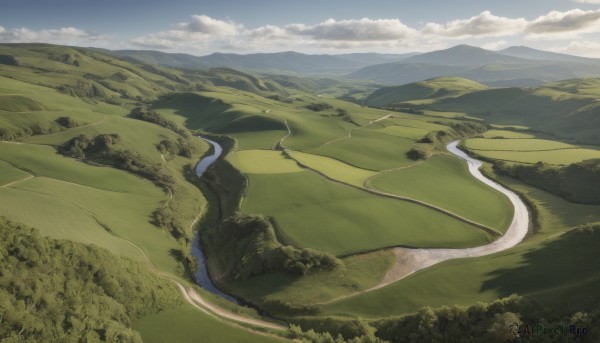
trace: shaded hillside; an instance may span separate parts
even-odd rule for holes
[[[475,91],[487,89],[487,87],[471,80],[453,77],[441,77],[395,87],[388,87],[382,88],[374,92],[363,101],[370,106],[387,106],[406,101],[424,99],[436,99],[457,96]]]

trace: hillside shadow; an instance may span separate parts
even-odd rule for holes
[[[526,252],[523,256],[525,261],[519,266],[512,268],[499,269],[487,274],[490,278],[482,284],[481,291],[493,290],[497,292],[501,298],[515,293],[520,294],[550,290],[562,290],[561,294],[569,295],[568,288],[584,284],[588,280],[600,277],[600,269],[597,262],[600,258],[600,225],[594,228],[585,228],[575,229],[566,233],[554,240],[541,244],[538,248]],[[570,303],[569,299],[560,299],[560,301]]]

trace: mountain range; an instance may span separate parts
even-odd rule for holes
[[[467,45],[459,45],[452,48],[425,53],[392,54],[364,53],[329,55],[312,55],[295,52],[263,53],[250,54],[216,53],[204,56],[196,56],[185,54],[175,54],[146,50],[118,50],[112,52],[127,59],[179,68],[206,69],[223,67],[255,72],[309,76],[317,74],[354,80],[362,80],[391,85],[400,85],[436,77],[446,76],[463,77],[492,86],[504,87],[509,86],[527,87],[540,85],[547,82],[573,78],[600,76],[600,59],[588,58],[540,50],[522,46],[513,46],[497,52]]]

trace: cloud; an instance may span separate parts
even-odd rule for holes
[[[582,56],[592,57],[597,58],[600,54],[600,43],[591,41],[582,41],[578,40],[572,42],[566,46],[557,47],[548,49],[551,51],[565,53]]]
[[[358,20],[345,20],[337,21],[334,19],[329,19],[323,22],[313,26],[309,26],[302,24],[296,24],[288,25],[284,28],[291,34],[310,37],[317,40],[346,41],[377,41],[402,40],[410,38],[416,35],[417,31],[405,25],[398,19],[374,19],[365,18]]]
[[[526,29],[526,32],[534,35],[539,35],[561,33],[577,33],[588,32],[597,30],[600,23],[600,10],[594,10],[584,11],[580,9],[574,9],[563,12],[557,11],[552,11],[545,15],[539,17],[529,23]]]
[[[526,27],[527,21],[523,18],[511,18],[501,17],[494,15],[489,11],[484,11],[478,15],[467,19],[460,19],[451,21],[444,24],[433,23],[431,22],[425,24],[422,33],[426,35],[435,35],[453,38],[460,38],[473,37],[490,36],[494,37],[518,34]]]
[[[600,4],[600,0],[571,0],[578,3],[591,4]]]
[[[150,34],[136,38],[131,41],[132,44],[139,47],[155,49],[172,49],[184,46],[192,47],[197,49],[204,46],[208,46],[211,42],[215,42],[219,40],[226,40],[231,38],[240,36],[244,30],[243,26],[232,21],[226,21],[212,18],[205,15],[192,15],[190,21],[176,24],[169,30]]]
[[[242,28],[241,26],[234,23],[211,18],[205,15],[192,15],[192,20],[187,23],[181,23],[176,26],[178,30],[209,35],[226,36],[232,36],[237,34],[238,30]]]
[[[26,28],[22,28],[6,29],[0,26],[0,42],[17,43],[40,42],[60,44],[72,44],[88,42],[107,41],[111,37],[72,27],[67,27],[56,29],[45,29],[36,31]]]
[[[498,41],[492,42],[485,44],[484,43],[481,47],[481,48],[489,50],[498,50],[501,48],[506,47],[509,43],[505,40],[502,40]]]

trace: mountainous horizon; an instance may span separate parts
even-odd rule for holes
[[[537,86],[547,82],[580,77],[600,76],[600,59],[589,58],[540,50],[522,46],[514,46],[497,51],[490,50],[463,44],[459,44],[450,48],[422,53],[390,54],[372,53],[330,54],[307,54],[291,51],[272,53],[237,54],[218,52],[203,56],[198,56],[177,53],[173,54],[150,50],[116,50],[112,52],[122,57],[153,64],[181,68],[198,68],[205,69],[222,67],[262,73],[288,74],[309,76],[313,75],[328,76],[370,81],[385,84],[404,84],[442,76],[453,76],[466,78],[493,86]]]

